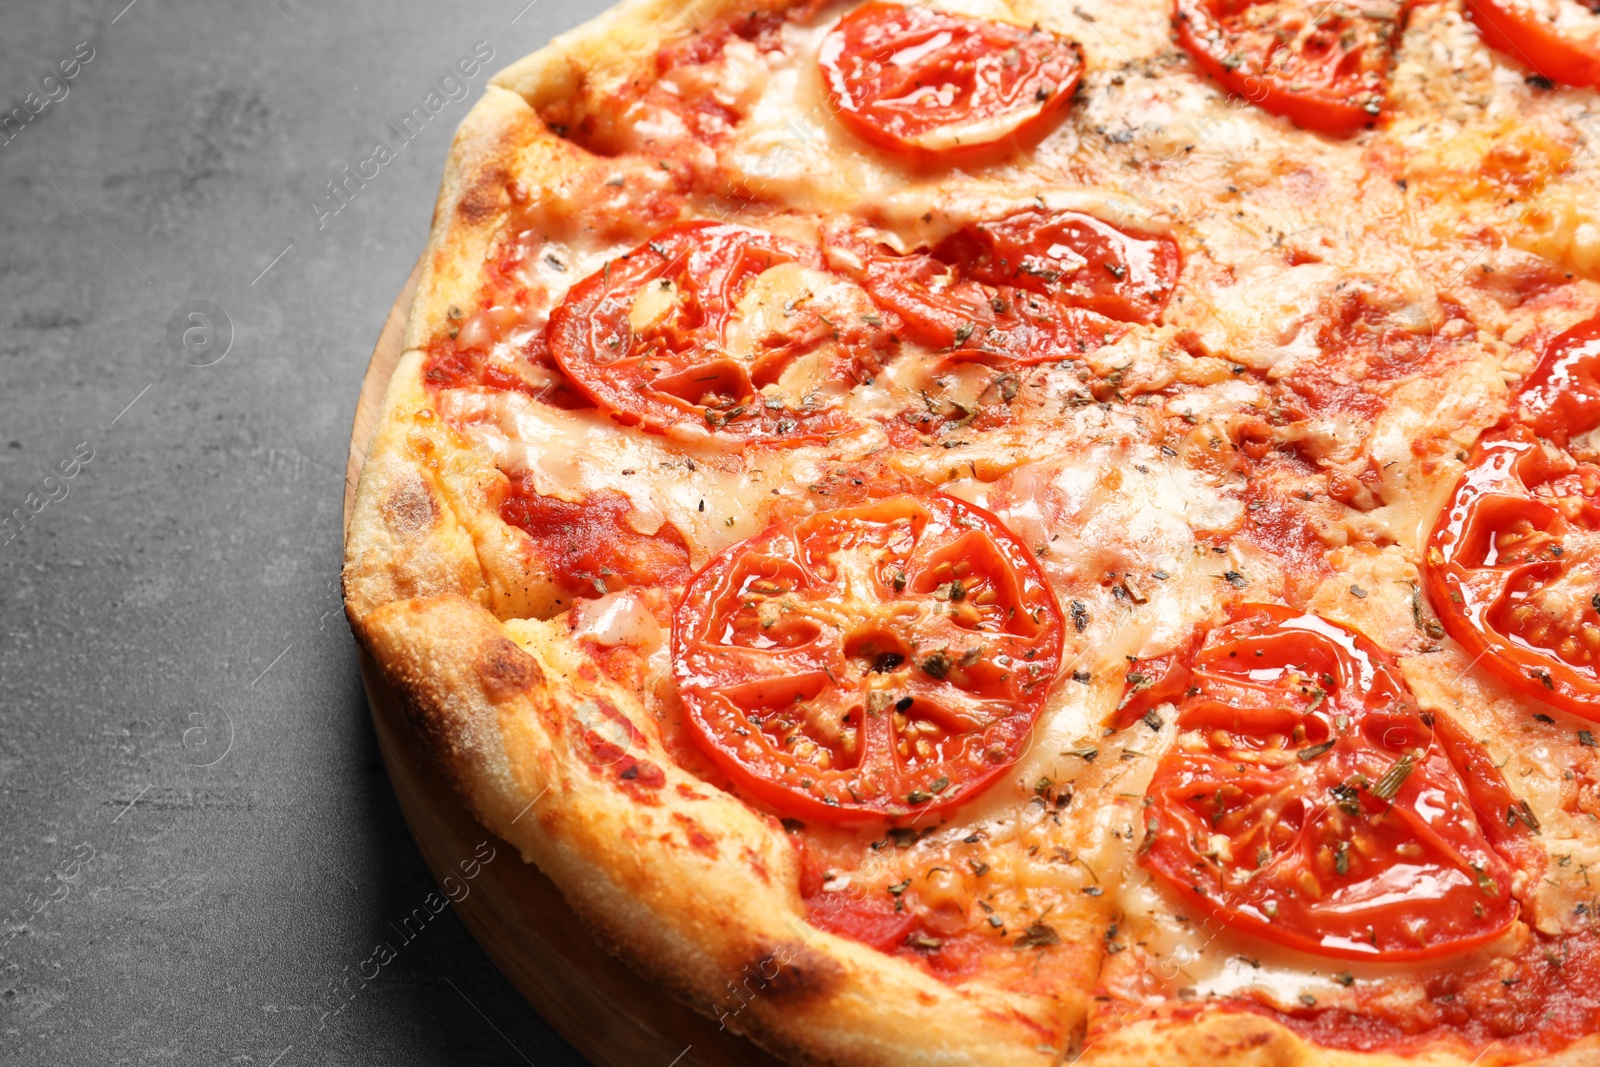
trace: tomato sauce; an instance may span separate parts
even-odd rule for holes
[[[1238,1007],[1285,1019],[1306,1038],[1324,1046],[1359,1051],[1416,1052],[1442,1041],[1458,1041],[1475,1052],[1497,1042],[1479,1063],[1509,1062],[1556,1051],[1600,1029],[1600,935],[1592,928],[1557,937],[1534,935],[1517,955],[1465,971],[1443,968],[1420,983],[1426,995],[1421,1005],[1387,995],[1381,986],[1359,989],[1355,1009],[1335,1008],[1282,1012],[1255,1001],[1240,1001]]]
[[[614,490],[600,490],[579,504],[538,494],[528,474],[511,475],[509,492],[499,511],[502,520],[530,535],[529,552],[547,569],[556,585],[573,596],[593,598],[630,586],[680,587],[689,576],[689,551],[683,536],[672,525],[664,525],[653,535],[640,534],[626,520],[634,508],[626,495]]]
[[[1246,503],[1242,527],[1235,537],[1262,550],[1280,563],[1285,573],[1285,595],[1297,607],[1332,570],[1325,558],[1326,548],[1295,502],[1253,478],[1245,491]]]
[[[975,409],[961,409],[952,404],[935,403],[931,412],[927,404],[906,408],[896,415],[881,419],[891,445],[897,448],[927,447],[935,443],[954,441],[966,433],[977,435],[1011,424],[1013,419],[1009,406],[1004,403],[983,404]]]
[[[658,76],[667,74],[679,67],[702,65],[720,60],[729,41],[737,38],[754,44],[760,52],[778,51],[782,46],[782,29],[786,20],[785,14],[773,11],[750,10],[736,13],[718,20],[687,37],[663,47],[657,54],[656,67]]]
[[[521,347],[515,361],[509,364],[493,359],[482,348],[462,348],[449,336],[436,337],[428,347],[423,369],[424,382],[433,390],[479,388],[518,393],[554,407],[569,409],[593,406],[588,400],[571,388],[550,357],[542,335],[535,334]],[[525,378],[518,370],[531,371]]]
[[[1449,349],[1422,310],[1362,289],[1343,293],[1326,308],[1316,334],[1317,355],[1298,362],[1281,382],[1287,389],[1280,400],[1284,412],[1294,419],[1344,415],[1369,423],[1385,410],[1393,383],[1410,376],[1438,371]]]
[[[923,906],[900,860],[900,851],[891,838],[869,843],[853,835],[845,840],[834,834],[803,830],[794,835],[801,854],[800,892],[810,926],[853,940],[885,953],[915,962],[942,980],[957,980],[979,973],[987,958],[1000,951],[1015,956],[1015,950],[991,927],[987,935],[972,925],[980,920],[945,909],[936,915]],[[848,880],[841,888],[825,881],[828,874],[848,870]]]

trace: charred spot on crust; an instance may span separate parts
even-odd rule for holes
[[[497,217],[508,209],[511,203],[509,188],[512,177],[505,167],[496,165],[487,168],[477,176],[463,194],[456,207],[457,216],[466,224],[477,224]]]
[[[644,803],[655,804],[660,802],[656,794],[666,783],[665,774],[658,765],[648,760],[637,760],[630,757],[625,757],[616,775],[618,785],[634,799]]]
[[[498,703],[509,697],[532,689],[543,682],[543,673],[536,661],[507,638],[499,637],[480,655],[477,665],[477,673],[489,698]]]
[[[844,980],[844,969],[834,958],[799,941],[789,941],[770,946],[762,946],[750,959],[742,973],[758,980],[764,993],[787,1003],[793,1003],[827,996],[840,988]]]
[[[440,513],[440,507],[427,483],[422,478],[413,475],[397,485],[381,504],[381,511],[387,526],[399,535],[408,536],[419,534],[431,528],[437,520]]]

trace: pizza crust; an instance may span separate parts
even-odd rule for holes
[[[347,536],[344,590],[353,631],[401,700],[412,725],[473,815],[548,875],[605,948],[701,1012],[796,1063],[1045,1065],[1071,1061],[1106,1067],[1221,1063],[1236,1067],[1376,1067],[1468,1064],[1470,1058],[1452,1049],[1412,1056],[1332,1051],[1312,1045],[1278,1022],[1253,1015],[1203,1010],[1181,1022],[1143,1020],[1086,1040],[1094,974],[1078,974],[1052,996],[1021,994],[977,980],[951,985],[908,963],[808,926],[797,891],[797,855],[781,825],[676,766],[637,696],[595,673],[561,627],[540,621],[553,613],[549,582],[496,513],[507,482],[489,454],[434,412],[423,374],[428,339],[477,299],[481,269],[517,208],[517,189],[559,188],[579,166],[578,149],[548,130],[538,110],[559,102],[579,115],[598,112],[615,89],[651,70],[660,44],[747,5],[723,0],[627,0],[615,9],[500,72],[463,122],[449,155],[401,360],[367,456]],[[1593,1061],[1598,1038],[1541,1061],[1553,1066]]]

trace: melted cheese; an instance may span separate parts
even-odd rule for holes
[[[750,537],[765,527],[774,498],[800,498],[820,475],[822,461],[833,454],[814,446],[779,454],[700,451],[690,454],[668,439],[646,434],[619,433],[612,420],[592,409],[565,411],[536,403],[519,394],[473,390],[448,390],[441,394],[441,411],[490,452],[503,471],[530,474],[537,493],[576,502],[601,489],[621,490],[635,505],[629,522],[641,533],[653,534],[668,522],[687,538],[695,567],[733,542]]]
[[[649,656],[664,646],[664,631],[647,604],[637,595],[627,590],[591,600],[580,601],[572,610],[574,616],[572,634],[575,639],[589,638],[602,647],[631,647]]]

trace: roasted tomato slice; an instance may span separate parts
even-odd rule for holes
[[[1552,82],[1573,86],[1600,86],[1600,21],[1595,20],[1593,6],[1572,0],[1466,0],[1466,5],[1485,43],[1525,64]]]
[[[697,222],[673,225],[576,285],[549,317],[549,351],[578,388],[620,422],[662,432],[689,425],[746,438],[818,439],[852,426],[835,402],[852,387],[874,375],[890,351],[890,338],[868,298],[853,283],[823,270],[818,250],[776,235],[737,225]]]
[[[1309,130],[1335,135],[1350,134],[1375,120],[1382,113],[1399,27],[1400,6],[1380,0],[1271,0],[1255,4],[1244,0],[1175,0],[1175,25],[1179,41],[1205,71],[1232,92]]]
[[[1600,469],[1561,451],[1576,437],[1600,426],[1600,315],[1555,337],[1514,399],[1508,420],[1479,443],[1448,507],[1440,517],[1429,540],[1423,571],[1430,599],[1447,630],[1480,665],[1516,689],[1581,716],[1600,721]]]
[[[1190,693],[1178,707],[1179,738],[1159,763],[1149,787],[1146,834],[1139,848],[1140,862],[1201,914],[1272,942],[1324,956],[1402,960],[1440,956],[1491,940],[1506,931],[1518,915],[1508,862],[1490,845],[1479,822],[1505,813],[1475,813],[1461,775],[1388,657],[1363,636],[1329,621],[1276,606],[1249,605],[1209,634],[1193,661]]]
[[[1430,599],[1445,627],[1475,662],[1516,689],[1581,716],[1600,721],[1600,470],[1536,439],[1528,427],[1516,426],[1480,442],[1449,506],[1434,529],[1426,553],[1424,576]]]
[[[1064,630],[1059,608],[1033,555],[989,513],[951,497],[932,493],[883,498],[781,524],[723,552],[692,579],[673,620],[674,671],[692,737],[747,795],[786,816],[832,823],[942,811],[970,798],[1018,758],[1057,672]]]
[[[987,146],[1009,137],[1033,137],[1071,99],[1084,69],[1080,45],[1044,30],[944,13],[922,4],[912,7],[873,1],[844,16],[822,43],[819,62],[833,111],[846,126],[862,138],[886,149],[933,156]]]
[[[949,350],[953,359],[994,364],[1029,365],[1079,357],[1121,337],[1129,328],[1092,311],[1073,307],[1051,297],[1009,286],[991,287],[962,276],[959,269],[925,254],[900,257],[884,256],[868,261],[864,284],[875,303],[899,317],[907,337],[928,347]]]
[[[970,224],[932,250],[935,258],[958,266],[966,276],[994,286],[1008,286],[1063,298],[1066,302],[1119,320],[1143,323],[1157,323],[1174,287],[1180,266],[1179,246],[1169,237],[1131,234],[1090,215],[1069,211],[1027,210],[997,221]]]
[[[1600,314],[1559,335],[1549,343],[1538,365],[1520,389],[1514,407],[1516,420],[1565,449],[1572,437],[1600,426]]]
[[[1120,730],[1148,716],[1164,703],[1181,703],[1190,685],[1190,665],[1201,634],[1196,633],[1185,645],[1160,656],[1132,661],[1126,672],[1123,694],[1112,720],[1114,726]]]

